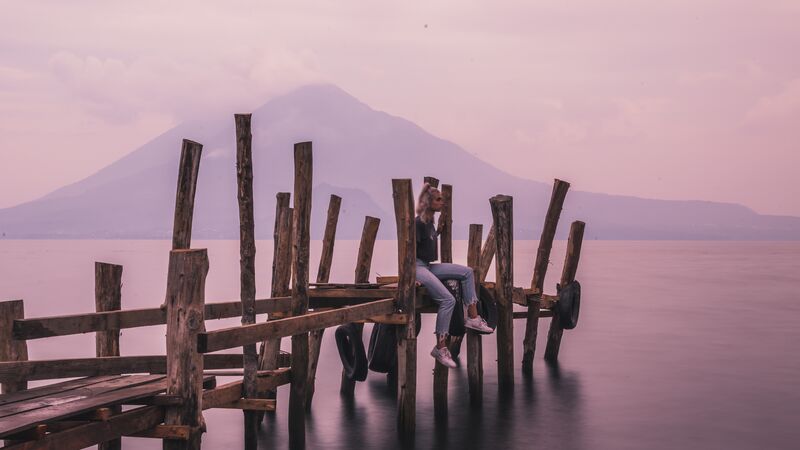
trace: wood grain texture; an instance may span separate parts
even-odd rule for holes
[[[570,184],[561,180],[555,179],[551,197],[539,242],[537,252],[531,284],[531,288],[539,293],[543,292],[545,278],[550,259],[551,250],[561,212]],[[524,374],[531,375],[536,346],[541,305],[541,301],[537,299],[528,303],[525,337],[523,343],[523,352],[522,369]]]
[[[495,254],[496,280],[495,293],[497,301],[498,315],[498,325],[496,330],[498,365],[498,385],[501,390],[511,390],[514,384],[513,357],[514,353],[513,332],[513,243],[513,201],[510,196],[498,195],[490,200],[496,237]]]
[[[190,249],[191,240],[194,204],[201,156],[203,146],[199,143],[184,139],[182,143],[174,215],[172,249]]]
[[[575,279],[580,256],[585,227],[585,223],[580,221],[576,221],[571,224],[564,266],[562,272],[560,284],[564,286]],[[557,361],[563,334],[563,330],[559,323],[556,310],[555,308],[548,334],[547,344],[545,352],[545,360],[549,362],[553,362]]]
[[[24,304],[23,300],[13,300],[11,301],[0,302],[0,365],[3,362],[12,362],[27,361],[28,357],[27,346],[26,341],[15,339],[13,335],[13,326],[14,320],[24,319]],[[17,373],[10,373],[8,377],[4,378],[0,390],[5,394],[23,390],[27,388],[27,381]]]
[[[97,312],[116,311],[121,309],[121,289],[122,283],[121,279],[123,270],[122,266],[118,265],[99,262],[95,262],[95,304]],[[107,357],[120,356],[120,329],[112,329],[96,333],[96,357]],[[121,450],[121,439],[117,438],[112,440],[98,444],[98,450]],[[113,413],[121,413],[121,406],[113,406]]]
[[[496,230],[493,223],[489,231],[481,253],[480,262],[480,271],[479,282],[485,282],[486,278],[493,259],[495,255],[496,247],[495,238],[496,240]]]
[[[480,334],[473,332],[467,332],[466,338],[467,342],[467,368],[470,402],[470,404],[475,406],[482,404],[483,390],[482,338]],[[481,243],[483,226],[479,224],[471,224],[469,229],[468,252],[467,256],[468,266],[472,268],[475,275],[477,290],[479,284],[481,265]]]

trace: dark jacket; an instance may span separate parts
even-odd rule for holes
[[[416,257],[424,262],[429,263],[438,259],[438,234],[432,220],[427,223],[423,222],[418,215],[415,220],[416,228]]]

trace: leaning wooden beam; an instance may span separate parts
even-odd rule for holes
[[[108,421],[100,422],[90,422],[86,424],[72,427],[63,431],[52,433],[40,440],[26,442],[4,447],[4,450],[74,450],[84,448],[125,435],[130,435],[153,428],[161,423],[164,419],[164,412],[162,407],[156,406],[150,406],[124,412],[112,417]]]
[[[341,197],[332,194],[330,197],[319,265],[316,279],[318,283],[328,283],[330,274],[330,269],[332,262],[336,231],[341,203]],[[308,376],[306,398],[306,409],[310,411],[315,390],[315,385],[316,373],[320,355],[322,339],[324,334],[324,329],[312,330],[309,335],[309,361]]]
[[[363,320],[376,316],[393,313],[395,309],[392,299],[384,299],[358,305],[320,312],[312,312],[299,316],[245,326],[239,326],[202,333],[198,334],[198,348],[201,353],[207,353],[241,346],[248,343],[270,338],[290,336],[308,332],[315,329],[325,328],[341,324]],[[293,351],[292,356],[293,361],[296,356]]]
[[[543,292],[545,277],[549,262],[552,245],[563,204],[569,187],[569,183],[555,179],[553,189],[538,247],[533,276],[531,284],[531,288],[539,293]],[[525,337],[523,343],[523,354],[522,367],[523,373],[530,375],[532,371],[533,360],[535,352],[540,308],[540,303],[537,299],[528,303]]]
[[[373,217],[367,216],[364,223],[357,258],[354,279],[355,283],[368,283],[371,270],[372,257],[374,249],[374,246],[380,224],[380,219]],[[348,379],[346,375],[342,370],[340,385],[340,394],[350,396],[354,395],[356,381]],[[363,333],[363,323],[353,324],[356,328],[358,338],[361,338]],[[392,293],[382,297],[385,298],[395,295]]]
[[[133,356],[63,359],[7,362],[0,362],[0,380],[12,380],[16,379],[31,380],[41,380],[76,377],[140,373],[165,374],[167,369],[167,357],[163,355]],[[242,359],[240,354],[214,354],[204,355],[203,362],[205,369],[233,369],[242,367]]]
[[[580,221],[576,221],[571,224],[567,247],[567,251],[560,281],[561,287],[571,282],[574,281],[579,261],[585,227],[585,223]],[[553,362],[557,361],[562,337],[563,333],[563,329],[560,325],[555,309],[553,317],[551,321],[545,353],[545,360],[549,362]]]
[[[205,329],[203,316],[204,304],[205,278],[208,272],[208,259],[206,250],[173,250],[170,254],[166,301],[167,313],[167,395],[176,395],[182,397],[184,401],[183,405],[166,408],[164,425],[185,425],[193,428],[187,441],[165,440],[162,447],[166,450],[180,449],[199,450],[201,445],[201,437],[205,427],[201,406],[203,387],[203,357],[196,349],[197,335]]]
[[[271,286],[271,296],[290,296],[291,260],[292,210],[289,206],[290,193],[282,192],[276,195],[275,227],[273,236],[274,244]],[[259,370],[273,370],[278,368],[278,357],[280,353],[281,337],[264,340],[261,345],[259,359]],[[276,398],[277,391],[271,390],[266,393],[266,398],[271,399]],[[281,319],[282,314],[270,314],[269,320]],[[289,297],[289,306],[285,311],[291,310],[291,297]]]
[[[242,381],[235,381],[203,392],[202,409],[216,408],[240,399],[243,395],[243,385]],[[287,384],[291,381],[291,372],[289,368],[285,368],[263,373],[259,373],[256,379],[258,390],[262,392],[275,389],[279,386]]]
[[[182,145],[177,186],[173,228],[173,249],[188,249],[191,243],[192,225],[194,203],[201,156],[203,145],[184,138]]]
[[[513,286],[513,201],[511,196],[497,195],[490,200],[496,237],[496,287],[495,292],[497,300],[498,316],[498,322],[496,334],[498,365],[498,385],[501,390],[508,390],[514,387],[513,357]]]
[[[478,405],[482,404],[483,386],[482,342],[482,336],[478,333],[467,331],[467,368],[469,389],[470,405]],[[479,289],[479,280],[481,249],[481,243],[483,226],[479,224],[471,224],[469,229],[468,256],[467,255],[468,266],[472,268],[476,279],[476,289]]]
[[[292,295],[292,315],[301,316],[308,311],[309,301],[308,297],[310,229],[313,169],[312,142],[295,143],[294,151],[295,171],[294,186],[293,245],[292,272],[294,276]],[[305,400],[309,355],[308,330],[292,334],[292,368],[293,378],[290,388],[289,411],[289,439],[291,448],[305,448]]]
[[[26,341],[15,339],[12,332],[12,325],[15,319],[22,319],[24,316],[24,304],[23,300],[13,300],[11,301],[0,302],[0,365],[7,361],[12,362],[27,361],[28,357],[27,346]],[[5,378],[1,385],[0,393],[5,394],[27,389],[27,381],[17,373],[11,373],[9,377]]]
[[[236,155],[237,165],[237,194],[239,210],[240,232],[240,278],[241,324],[252,324],[256,322],[255,305],[256,286],[255,281],[255,230],[253,206],[253,179],[251,114],[236,114],[234,118],[235,122],[237,149]],[[255,378],[258,364],[258,355],[256,343],[243,346],[244,386],[244,393],[246,398],[252,399],[258,397]],[[244,447],[248,450],[255,450],[257,446],[257,430],[260,417],[253,412],[244,411]]]
[[[452,185],[446,184],[442,184],[441,192],[443,200],[443,205],[439,217],[437,229],[440,233],[439,240],[440,247],[439,258],[442,263],[452,263]],[[447,394],[449,369],[437,361],[434,363],[433,382],[434,416],[439,421],[446,420],[448,415],[448,398]],[[448,346],[452,349],[461,345],[461,336],[448,337]],[[458,310],[453,313],[459,313]],[[457,350],[454,354],[458,354]]]
[[[495,241],[496,237],[496,230],[493,223],[488,233],[487,238],[484,244],[480,259],[481,264],[480,271],[479,282],[485,282],[486,278],[493,259],[495,255],[496,245]]]
[[[122,266],[99,262],[95,262],[95,303],[97,312],[120,310],[121,306]],[[96,357],[120,357],[120,329],[112,329],[96,333]],[[117,438],[98,445],[98,450],[121,450],[121,439]],[[116,415],[121,412],[121,405],[111,407]]]
[[[408,316],[408,324],[399,326],[397,332],[398,360],[397,364],[398,382],[398,417],[398,432],[401,439],[413,442],[415,430],[416,404],[416,368],[417,346],[415,328],[415,293],[416,275],[415,271],[416,251],[416,239],[411,179],[393,179],[392,184],[398,244],[398,284],[396,297],[398,310]]]

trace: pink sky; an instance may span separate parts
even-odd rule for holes
[[[571,181],[575,189],[664,199],[698,199],[741,203],[761,213],[800,216],[800,150],[800,2],[793,0],[762,1],[580,2],[562,0],[490,2],[458,1],[412,2],[338,2],[259,1],[255,2],[3,2],[0,8],[0,178],[0,207],[13,206],[89,175],[185,119],[200,114],[252,110],[276,94],[310,82],[333,82],[373,107],[410,120],[512,174],[549,182],[554,176]]]

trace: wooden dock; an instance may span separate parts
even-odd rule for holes
[[[289,384],[288,422],[291,448],[305,448],[305,416],[311,404],[323,330],[351,323],[360,337],[364,322],[388,324],[396,328],[397,362],[397,439],[413,442],[416,420],[417,342],[415,328],[422,314],[436,314],[436,305],[416,283],[414,205],[411,179],[392,179],[398,253],[397,275],[369,280],[371,260],[380,220],[366,216],[353,283],[331,283],[329,279],[341,198],[331,195],[316,282],[311,283],[309,254],[313,156],[311,142],[295,144],[295,182],[292,208],[289,193],[277,193],[271,297],[256,299],[250,114],[235,116],[241,248],[241,297],[235,301],[205,302],[205,281],[209,266],[206,250],[190,248],[195,194],[203,145],[185,139],[182,146],[177,185],[172,249],[170,254],[166,297],[147,309],[123,310],[121,300],[122,266],[98,262],[95,269],[96,312],[54,317],[25,318],[23,300],[0,301],[0,438],[8,449],[77,449],[95,445],[104,450],[120,449],[124,435],[161,439],[165,449],[199,449],[207,428],[202,411],[215,407],[243,410],[246,449],[257,449],[257,431],[266,412],[277,413],[275,389]],[[483,225],[470,224],[467,263],[474,270],[477,284],[497,302],[498,320],[496,334],[499,389],[512,391],[515,380],[513,319],[526,320],[522,372],[531,374],[540,318],[551,318],[544,359],[556,362],[562,344],[567,297],[544,294],[544,280],[558,221],[569,184],[556,179],[541,235],[530,288],[515,287],[513,277],[513,198],[501,194],[489,200],[494,221],[483,243]],[[26,340],[96,332],[96,358],[28,361]],[[119,356],[120,329],[166,324],[166,355]],[[466,334],[470,403],[478,408],[483,399],[483,341],[488,338],[470,332]],[[580,254],[584,223],[572,223],[560,287],[574,281]],[[452,262],[452,185],[441,185],[446,204],[441,216],[441,261]],[[434,372],[434,404],[436,417],[447,416],[447,369],[437,363]],[[207,331],[206,321],[241,316],[242,325]],[[340,393],[355,396],[356,382],[343,373]],[[71,379],[27,390],[28,381]],[[280,341],[291,336],[291,354],[280,352]],[[217,386],[216,376],[236,376],[240,380]],[[495,263],[495,282],[485,282],[492,259]],[[456,351],[463,343],[455,337],[449,344]],[[213,352],[241,348],[240,354]],[[428,177],[424,180],[438,186],[438,179]]]

